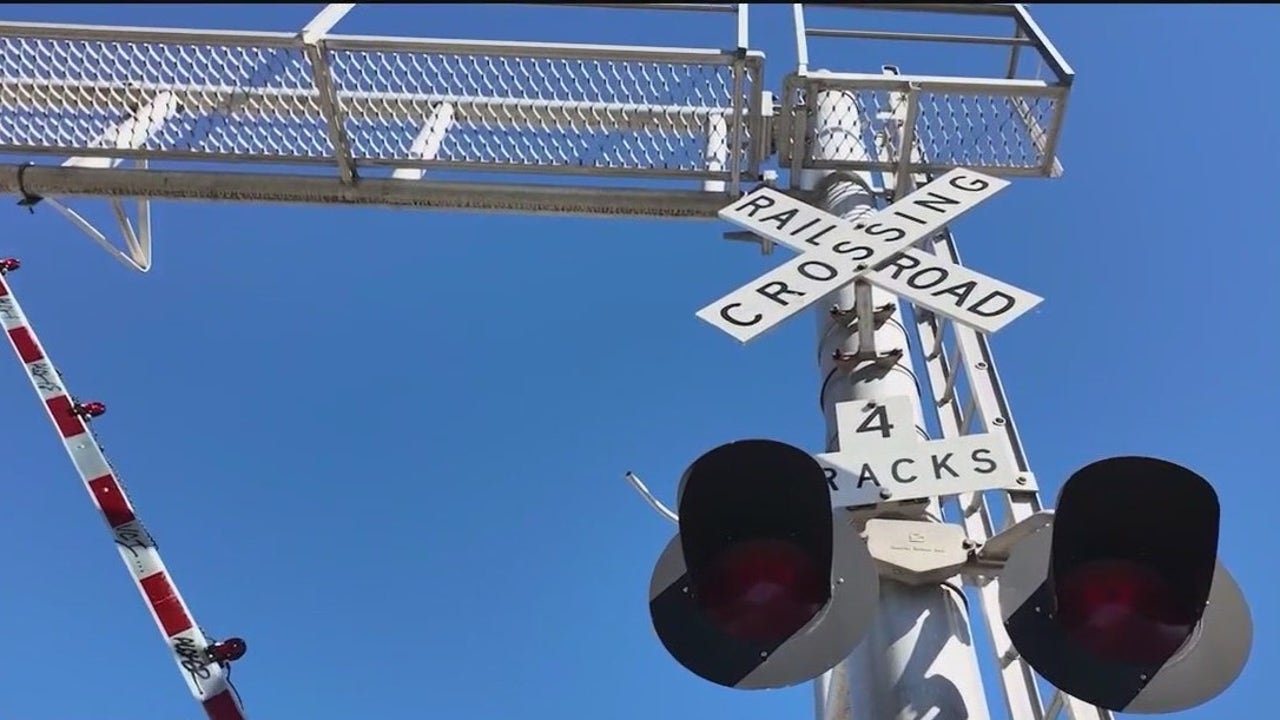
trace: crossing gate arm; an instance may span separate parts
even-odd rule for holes
[[[89,418],[104,411],[100,403],[77,403],[44,349],[12,290],[7,273],[18,268],[16,260],[4,259],[0,261],[0,322],[84,485],[112,533],[112,539],[134,583],[145,602],[191,692],[201,704],[209,720],[245,720],[245,715],[229,678],[229,663],[212,660],[219,644],[211,642],[201,630],[161,558],[156,544],[141,522],[115,471],[111,467],[89,426]]]

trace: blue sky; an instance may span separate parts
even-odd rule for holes
[[[808,717],[810,686],[765,693],[731,692],[696,679],[668,657],[650,629],[645,597],[651,566],[672,532],[621,480],[631,468],[669,500],[681,469],[701,452],[730,439],[765,435],[818,451],[822,441],[811,318],[797,319],[745,348],[694,318],[695,310],[783,260],[722,239],[717,222],[612,221],[339,208],[157,203],[157,267],[148,277],[124,271],[51,210],[9,208],[0,253],[24,259],[12,282],[46,347],[75,392],[111,408],[94,426],[199,621],[214,635],[243,635],[251,648],[233,675],[251,718],[733,718]],[[1180,718],[1242,717],[1268,699],[1268,674],[1278,666],[1271,447],[1275,444],[1278,248],[1270,239],[1278,84],[1280,7],[1080,5],[1032,8],[1078,73],[1062,143],[1063,179],[1020,181],[954,226],[967,264],[1046,297],[1045,303],[992,340],[1036,476],[1051,493],[1074,468],[1109,454],[1155,454],[1190,465],[1216,483],[1223,507],[1222,550],[1255,609],[1257,643],[1245,675],[1221,698]],[[0,510],[10,554],[0,605],[0,714],[18,720],[200,717],[15,359],[0,371],[0,447],[10,499]],[[356,8],[337,32],[725,47],[733,42],[727,20],[674,22],[664,16],[575,14],[403,6]],[[2,19],[296,31],[320,6],[38,6],[5,6]],[[787,6],[755,8],[753,46],[766,52],[772,88],[794,63]],[[815,46],[814,66],[859,71],[902,59],[850,44]]]

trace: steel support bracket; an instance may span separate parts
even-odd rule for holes
[[[888,303],[874,308],[873,313],[873,320],[875,324],[875,328],[878,329],[892,316],[896,310],[896,305],[892,303]],[[837,305],[833,305],[829,310],[831,316],[839,318],[852,317],[856,319],[856,308],[843,308]]]
[[[970,547],[962,527],[945,523],[917,520],[873,518],[867,521],[864,534],[868,548],[882,577],[913,585],[937,584],[955,575],[970,559]]]
[[[758,244],[761,250],[761,254],[766,256],[771,255],[775,247],[775,243],[771,240],[758,235],[749,231],[731,231],[723,233],[722,238],[731,241],[750,242]]]
[[[877,352],[866,353],[862,352],[847,353],[836,350],[832,353],[832,357],[836,364],[842,368],[851,371],[868,362],[884,368],[890,368],[896,365],[901,359],[904,353],[902,349],[894,349],[883,353]]]
[[[1029,536],[1051,526],[1054,514],[1052,510],[1041,510],[1006,528],[979,545],[975,545],[973,558],[975,569],[980,574],[991,574],[990,572],[982,573],[981,570],[993,570],[1003,566],[1015,546]]]

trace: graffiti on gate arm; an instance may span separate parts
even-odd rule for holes
[[[30,365],[29,370],[31,376],[36,386],[41,392],[48,393],[60,393],[64,391],[61,385],[52,377],[56,372],[51,365],[45,362],[37,362]]]
[[[192,639],[184,637],[178,637],[173,648],[175,653],[179,657],[183,669],[189,673],[194,680],[208,680],[212,674],[208,666],[209,662],[205,653]]]
[[[150,540],[143,529],[135,521],[114,528],[115,543],[128,550],[136,560],[139,556],[139,551],[150,546]]]

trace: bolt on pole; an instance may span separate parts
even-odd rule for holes
[[[866,639],[856,647],[851,656],[815,681],[816,720],[846,720],[910,718],[925,714],[942,719],[988,720],[989,715],[961,585],[911,586],[884,578],[880,585],[880,610]],[[911,398],[918,434],[925,436],[919,388],[897,297],[860,280],[831,294],[819,304],[819,365],[821,373],[821,403],[827,426],[827,451],[840,450],[834,408],[838,402],[904,396]],[[817,96],[813,128],[813,150],[818,159],[851,161],[871,156],[863,138],[856,98],[852,92],[828,91]],[[819,190],[818,204],[829,212],[851,221],[875,211],[875,198],[864,176],[805,170],[799,182],[805,190]],[[888,305],[896,310],[879,328],[875,327],[874,309]],[[927,505],[930,519],[941,521],[940,507],[936,500]]]

